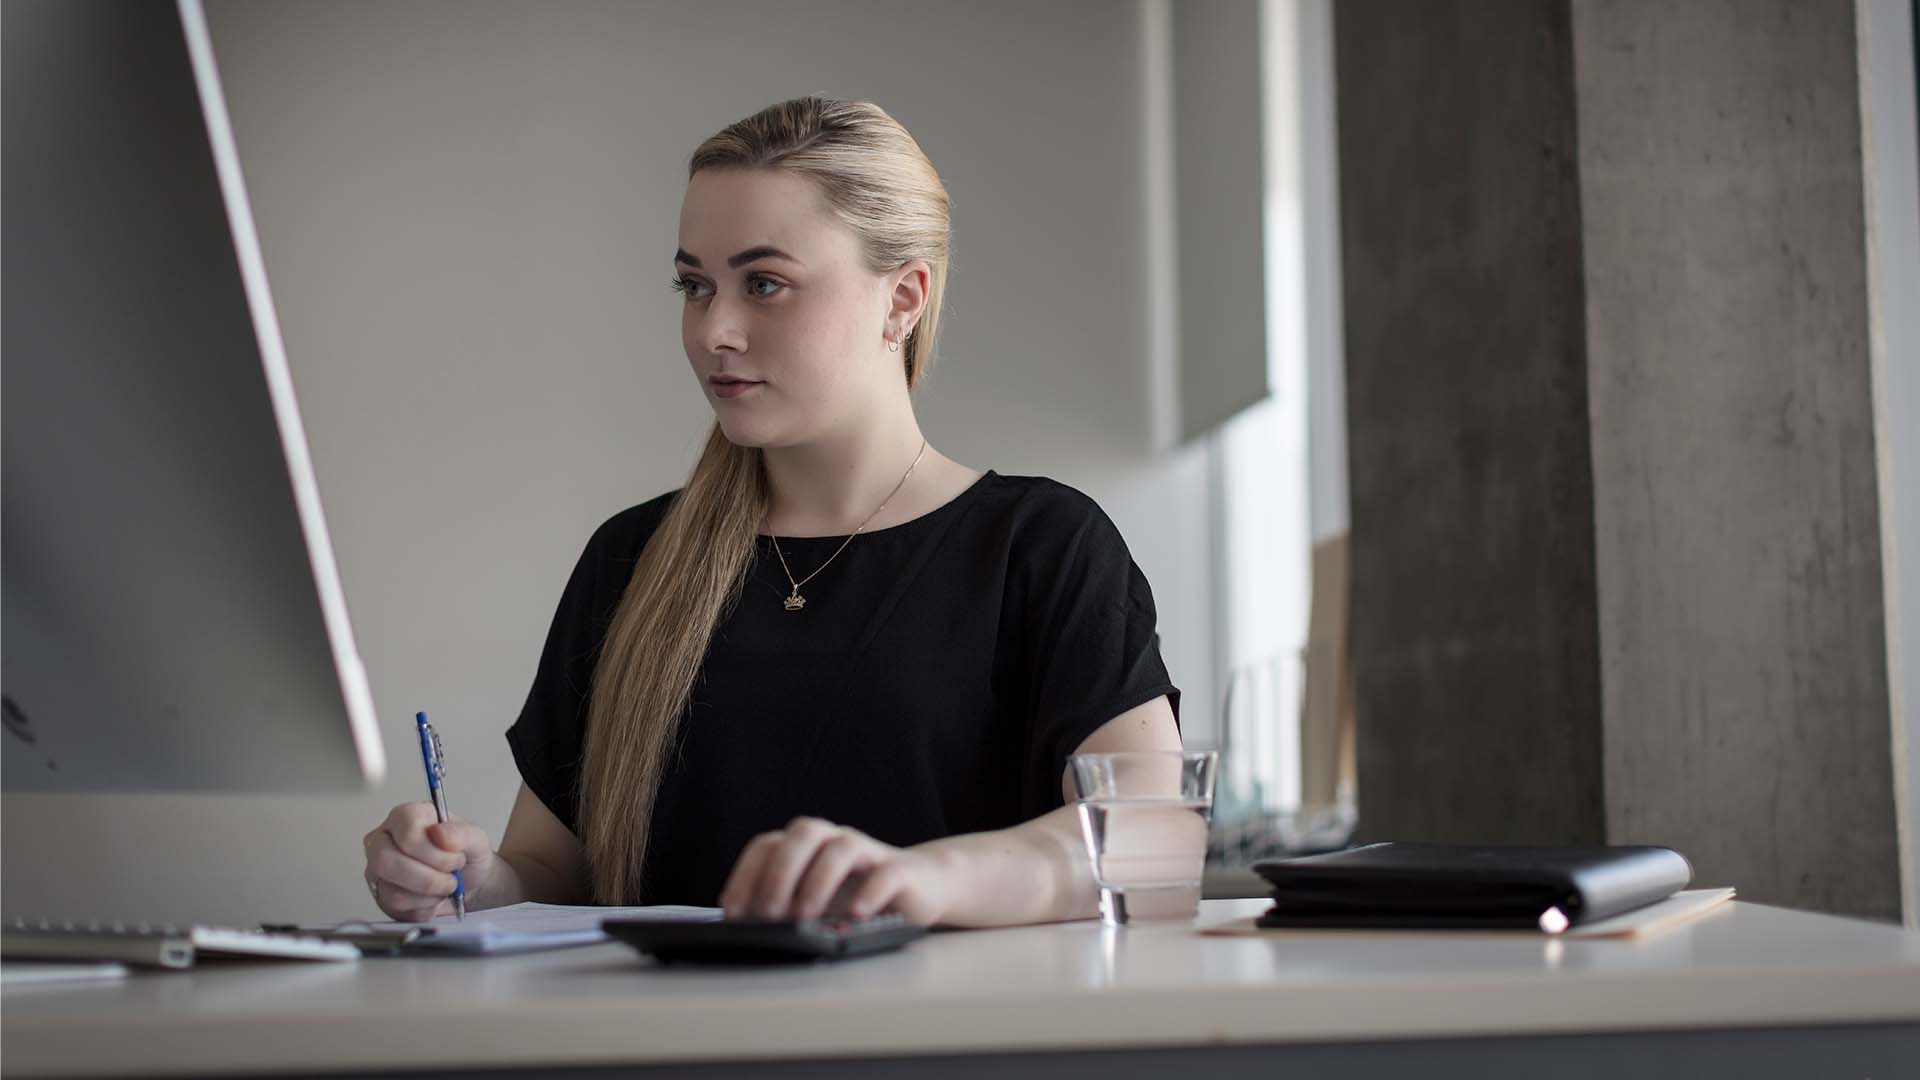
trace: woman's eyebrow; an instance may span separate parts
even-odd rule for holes
[[[728,258],[727,263],[730,268],[737,268],[748,263],[764,258],[778,258],[800,264],[800,260],[774,247],[764,245],[747,249]],[[701,260],[683,250],[677,250],[673,261],[697,268],[702,268]]]

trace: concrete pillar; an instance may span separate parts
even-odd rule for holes
[[[1860,87],[1852,0],[1609,0],[1574,4],[1602,663],[1608,836],[1618,842],[1662,841],[1686,851],[1705,876],[1736,884],[1749,899],[1892,919],[1900,910],[1870,360]]]
[[[1369,837],[1672,844],[1694,860],[1701,882],[1734,884],[1748,900],[1895,919],[1900,905],[1869,354],[1859,89],[1852,0],[1551,0],[1503,2],[1384,0],[1336,6],[1353,547],[1353,606],[1362,832]]]
[[[1599,843],[1604,837],[1598,661],[1572,51],[1565,3],[1400,0],[1334,4],[1351,513],[1358,784],[1363,836],[1494,842]]]

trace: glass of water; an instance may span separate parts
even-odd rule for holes
[[[1215,783],[1217,751],[1172,750],[1074,754],[1069,757],[1083,834],[1101,896],[1102,919],[1109,925],[1129,925],[1143,922],[1190,921],[1197,915]]]

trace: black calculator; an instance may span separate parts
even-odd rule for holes
[[[655,957],[660,963],[747,964],[801,963],[847,959],[897,949],[925,935],[927,931],[898,914],[889,913],[862,918],[831,918],[796,920],[682,922],[616,918],[603,920],[602,927],[609,935]]]

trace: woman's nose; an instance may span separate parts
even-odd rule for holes
[[[738,309],[715,298],[709,306],[702,329],[703,342],[709,354],[724,351],[745,352],[747,345],[744,321]]]

